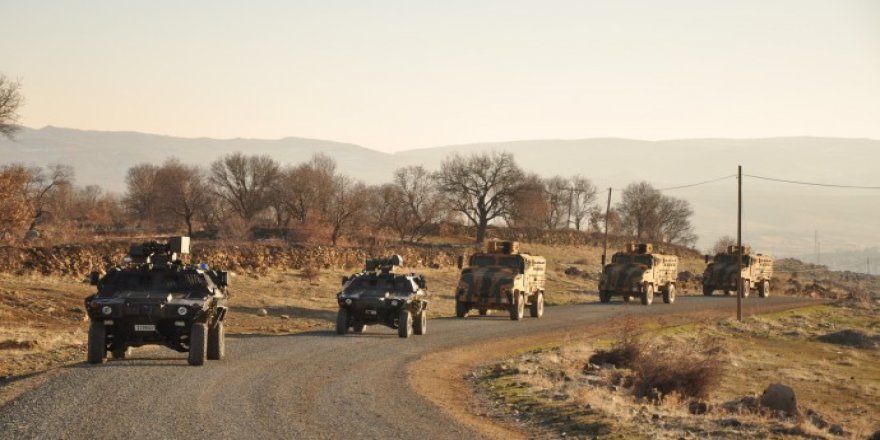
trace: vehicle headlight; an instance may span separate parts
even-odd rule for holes
[[[352,300],[350,298],[346,298],[348,299],[345,299],[345,304],[349,305],[352,304]]]
[[[177,311],[180,316],[183,316],[187,314],[188,312],[188,311],[187,307],[183,306],[182,306],[178,308]]]
[[[102,309],[102,313],[105,315],[110,315],[112,312],[112,307],[108,306],[104,306]]]
[[[391,303],[392,306],[394,307],[398,306],[399,302],[396,300],[392,300]]]

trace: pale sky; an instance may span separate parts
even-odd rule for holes
[[[47,125],[100,130],[129,130],[181,136],[275,138],[291,136],[338,140],[385,151],[459,143],[542,138],[620,137],[649,139],[807,135],[880,138],[880,0],[626,1],[218,1],[0,1],[0,72],[22,81],[26,104],[21,110],[24,125],[37,128]]]

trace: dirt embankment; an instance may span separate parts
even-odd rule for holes
[[[208,262],[211,266],[251,275],[264,275],[273,270],[312,268],[322,269],[339,268],[360,268],[366,258],[396,253],[403,256],[406,266],[411,268],[440,267],[450,267],[455,264],[456,256],[463,252],[462,247],[448,246],[415,247],[411,245],[360,247],[298,246],[263,244],[242,244],[238,245],[195,242],[192,246],[191,262]],[[120,262],[127,253],[129,242],[108,242],[82,245],[63,245],[47,247],[18,247],[10,246],[0,247],[0,273],[15,275],[38,275],[82,279],[93,270],[100,270],[111,264]]]

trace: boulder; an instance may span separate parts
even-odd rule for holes
[[[760,406],[792,415],[798,415],[798,409],[796,397],[794,390],[790,387],[784,384],[776,383],[769,386],[764,391],[760,399]]]
[[[257,316],[262,316],[260,317],[268,316],[268,311],[265,309],[259,309],[257,312]]]

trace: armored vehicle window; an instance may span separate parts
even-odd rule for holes
[[[510,256],[508,257],[503,257],[499,258],[499,265],[503,267],[514,269],[520,272],[523,268],[523,263],[520,257],[514,256]]]
[[[496,265],[495,256],[487,255],[476,255],[471,257],[470,264],[472,266],[482,267],[487,266],[492,266]]]
[[[99,295],[112,295],[118,292],[156,292],[179,293],[205,293],[209,287],[205,277],[196,272],[145,271],[119,271],[108,274],[99,286]]]
[[[645,265],[649,267],[653,267],[653,257],[648,255],[637,255],[639,256],[635,256],[635,261],[636,263]]]
[[[738,260],[739,256],[735,254],[723,254],[716,257],[716,261],[729,264],[736,264]],[[744,254],[743,259],[743,264],[746,266],[750,264],[750,256]]]
[[[612,263],[615,264],[624,264],[632,262],[632,260],[631,256],[627,255],[614,255],[612,258]]]

